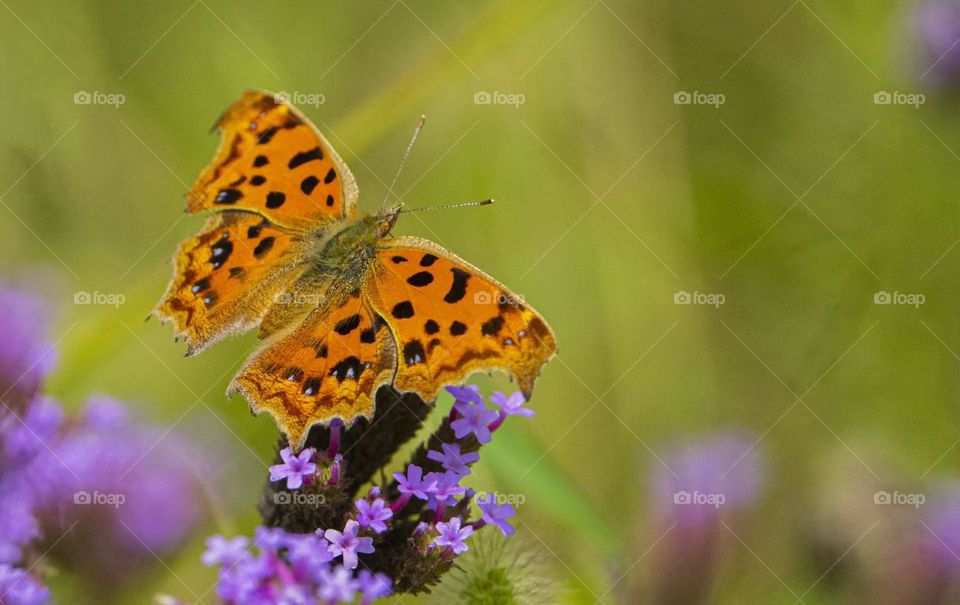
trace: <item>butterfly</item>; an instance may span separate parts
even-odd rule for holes
[[[227,395],[239,392],[247,398],[254,413],[269,412],[292,446],[300,449],[311,426],[339,419],[347,425],[373,416],[377,389],[385,384],[433,402],[443,386],[462,383],[473,372],[500,370],[512,376],[528,399],[542,367],[556,353],[556,337],[542,316],[506,287],[441,246],[422,238],[389,235],[402,209],[396,204],[373,214],[358,211],[358,185],[348,167],[316,127],[284,99],[265,91],[246,91],[216,122],[222,138],[214,160],[200,175],[188,196],[188,212],[210,212],[202,231],[181,243],[174,258],[174,276],[154,313],[163,322],[172,321],[178,338],[185,338],[188,355],[194,355],[228,335],[257,328],[263,342],[231,381]]]

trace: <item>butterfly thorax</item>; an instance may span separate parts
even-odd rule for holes
[[[375,257],[377,242],[389,232],[395,220],[395,214],[382,212],[377,214],[366,214],[336,223],[332,226],[322,227],[308,233],[304,239],[305,245],[304,258],[313,270],[326,275],[362,275],[371,260]]]

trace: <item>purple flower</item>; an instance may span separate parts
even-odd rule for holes
[[[0,563],[15,563],[20,560],[22,547],[40,535],[40,530],[30,502],[17,493],[4,493],[0,490],[0,535]]]
[[[39,388],[42,381],[55,365],[57,355],[45,336],[48,317],[48,309],[44,301],[25,291],[10,289],[0,286],[0,306],[6,319],[0,323],[0,393],[4,394],[4,404],[9,405],[15,410],[24,404]],[[4,407],[0,407],[0,417],[8,411]]]
[[[442,447],[443,452],[429,451],[426,456],[432,460],[441,462],[445,470],[464,476],[469,475],[471,470],[467,465],[476,462],[479,458],[479,453],[473,452],[461,454],[461,448],[459,444],[448,444],[444,443]]]
[[[11,462],[24,462],[39,455],[43,456],[49,452],[48,442],[55,440],[64,416],[62,408],[50,398],[38,397],[32,401],[26,411],[18,417],[10,415],[0,421],[0,430],[3,434],[2,447],[3,454],[9,458]]]
[[[495,493],[489,493],[485,496],[477,497],[477,503],[482,513],[482,518],[484,523],[498,527],[504,536],[509,536],[515,533],[515,529],[506,521],[517,513],[515,509],[509,502],[498,506]]]
[[[387,506],[382,498],[377,498],[371,502],[363,499],[356,501],[355,505],[358,512],[357,516],[357,520],[361,528],[369,528],[378,534],[386,531],[387,527],[384,522],[392,518],[393,514],[392,510]]]
[[[354,569],[358,566],[358,553],[363,554],[374,553],[371,537],[358,537],[360,527],[358,521],[350,519],[346,523],[343,532],[328,528],[323,534],[329,542],[328,550],[335,556],[342,556],[345,568]]]
[[[254,544],[261,550],[275,553],[281,549],[287,546],[289,536],[282,528],[271,528],[260,526],[255,529],[254,536]]]
[[[0,603],[7,605],[44,605],[49,603],[50,597],[49,589],[41,585],[24,570],[0,563]]]
[[[451,423],[456,438],[461,439],[472,433],[482,445],[491,441],[491,433],[488,427],[500,417],[496,411],[488,409],[485,403],[481,402],[471,404],[457,400],[454,407],[462,416]]]
[[[474,403],[483,403],[483,399],[479,392],[479,388],[475,385],[469,385],[465,386],[447,386],[446,388],[447,392],[453,396],[457,402]]]
[[[461,519],[458,517],[453,517],[447,523],[441,522],[436,525],[440,535],[436,537],[433,543],[436,546],[449,548],[456,556],[469,549],[464,542],[474,531],[471,526],[461,527]]]
[[[431,482],[423,479],[423,472],[421,467],[412,464],[408,466],[406,475],[398,472],[394,473],[394,477],[398,483],[398,489],[401,494],[411,494],[423,500],[428,500],[430,496],[428,495],[436,489],[436,481]]]
[[[659,509],[680,523],[699,523],[716,518],[721,511],[747,507],[757,499],[762,482],[762,473],[760,455],[753,447],[754,440],[738,433],[722,432],[704,437],[697,443],[684,446],[665,458],[663,466],[655,470],[651,478],[654,496]]]
[[[287,488],[292,490],[300,488],[303,483],[303,478],[314,475],[317,471],[317,465],[311,461],[314,454],[313,448],[306,448],[294,457],[291,448],[287,447],[279,452],[284,463],[270,466],[271,481],[287,480]]]
[[[318,577],[325,570],[329,567],[328,563],[335,557],[329,550],[329,544],[324,538],[314,534],[306,534],[304,535],[288,535],[288,545],[286,555],[296,575],[303,580],[307,580]]]
[[[231,567],[247,555],[247,551],[249,544],[249,540],[245,537],[239,536],[229,540],[220,535],[214,535],[206,539],[207,550],[202,554],[201,561],[206,566],[210,566],[219,565],[227,567]]]
[[[926,550],[943,568],[957,570],[960,566],[955,555],[960,547],[960,483],[954,482],[944,482],[935,488],[936,493],[931,505],[925,510],[923,522],[926,526],[921,534],[929,534],[922,536],[926,543]]]
[[[335,568],[323,570],[320,575],[319,582],[319,589],[316,596],[328,603],[349,603],[353,601],[358,585],[351,572],[343,566],[336,566]]]
[[[960,45],[956,44],[960,36],[960,5],[956,1],[932,0],[924,0],[917,5],[915,16],[915,26],[923,52],[922,77],[930,74],[935,83],[946,84],[960,76]]]
[[[496,390],[490,398],[491,403],[497,405],[505,415],[519,415],[527,417],[531,417],[535,414],[534,410],[523,407],[527,402],[521,391],[516,391],[508,396]]]
[[[365,569],[360,571],[357,577],[357,584],[362,594],[362,603],[367,604],[379,598],[385,597],[391,594],[392,583],[389,577],[382,573],[373,573]]]
[[[95,431],[113,431],[129,426],[129,419],[127,411],[121,402],[109,397],[96,395],[88,398],[83,415],[84,425]]]
[[[444,473],[428,473],[426,479],[436,484],[436,487],[432,493],[429,502],[430,508],[435,509],[439,503],[448,506],[456,503],[455,496],[463,494],[466,490],[466,488],[458,484],[462,477],[455,473],[449,471]]]

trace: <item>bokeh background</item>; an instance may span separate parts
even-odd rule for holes
[[[443,243],[509,285],[543,313],[558,334],[561,354],[545,368],[532,402],[537,417],[505,427],[474,473],[473,482],[521,497],[518,540],[537,556],[561,603],[955,603],[954,575],[960,566],[960,401],[960,209],[960,97],[956,94],[960,17],[953,3],[784,1],[770,2],[489,1],[462,3],[423,0],[238,2],[0,1],[2,135],[0,139],[0,265],[4,280],[40,290],[59,308],[53,335],[62,356],[46,390],[73,408],[94,392],[128,401],[137,417],[193,435],[215,459],[220,474],[199,506],[211,512],[204,527],[111,599],[140,604],[159,591],[211,603],[215,573],[199,564],[204,535],[250,533],[258,520],[253,506],[274,453],[276,430],[269,417],[251,418],[243,400],[224,398],[225,385],[256,340],[246,334],[187,360],[168,327],[143,320],[168,283],[172,250],[203,221],[183,213],[185,193],[218,144],[207,130],[222,110],[247,87],[288,92],[338,149],[359,180],[362,208],[376,211],[420,113],[429,119],[394,193],[411,207],[496,197],[491,207],[406,215],[395,230]],[[92,592],[66,569],[50,580],[60,602],[83,603]],[[81,292],[123,296],[123,304],[74,304]],[[684,495],[724,497],[718,506],[684,505]]]

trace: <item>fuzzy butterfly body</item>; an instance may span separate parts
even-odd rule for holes
[[[528,398],[541,368],[556,352],[555,336],[541,316],[504,286],[439,245],[416,237],[387,238],[400,209],[388,208],[374,215],[357,212],[357,189],[351,172],[326,140],[304,116],[268,92],[249,91],[217,121],[223,137],[215,160],[201,175],[190,194],[189,212],[214,211],[201,233],[181,243],[174,260],[174,277],[154,313],[163,321],[171,320],[192,355],[230,334],[258,327],[263,343],[231,382],[228,393],[242,392],[255,412],[268,411],[294,447],[302,445],[311,426],[338,418],[349,424],[361,417],[373,417],[376,389],[385,384],[432,402],[444,385],[461,383],[474,371],[503,370],[515,378]]]

